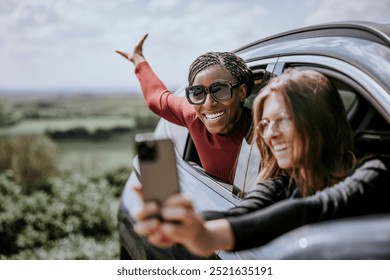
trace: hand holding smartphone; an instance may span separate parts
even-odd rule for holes
[[[140,170],[140,179],[142,186],[142,192],[145,201],[154,200],[161,204],[171,195],[179,192],[179,178],[177,170],[174,146],[172,140],[167,138],[163,139],[156,139],[152,134],[146,133],[148,134],[137,134],[135,138],[136,150],[138,154],[138,158]]]

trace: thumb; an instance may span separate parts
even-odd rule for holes
[[[133,188],[137,195],[140,200],[143,201],[144,199],[142,189],[142,185],[140,184],[136,184],[138,185],[134,185]]]
[[[119,54],[124,57],[124,58],[129,59],[129,53],[117,50],[115,52]]]

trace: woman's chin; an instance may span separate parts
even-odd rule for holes
[[[287,159],[277,159],[277,163],[279,167],[279,168],[284,169],[288,169],[292,167],[291,160]]]
[[[221,132],[221,130],[212,128],[212,129],[207,128],[207,129],[210,134],[217,135],[221,135],[222,130]]]
[[[219,126],[218,127],[214,126],[208,126],[206,127],[209,133],[216,135],[223,135],[227,134],[227,130],[223,127]]]

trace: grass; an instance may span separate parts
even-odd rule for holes
[[[85,129],[90,132],[94,132],[99,129],[105,129],[105,130],[116,127],[124,128],[131,130],[135,128],[135,122],[134,118],[130,117],[115,117],[111,116],[105,117],[99,116],[101,117],[85,118],[55,119],[27,119],[13,126],[0,128],[0,136],[30,135],[43,134],[50,131],[66,131],[78,127],[86,128]]]
[[[110,172],[121,167],[125,167],[132,168],[132,162],[134,155],[134,133],[127,133],[114,136],[109,139],[104,141],[74,140],[67,140],[55,141],[58,147],[61,165],[68,169],[68,165],[81,171],[86,175],[92,177],[98,177],[105,173]]]

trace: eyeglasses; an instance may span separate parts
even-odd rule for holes
[[[240,82],[233,84],[227,81],[219,81],[221,82],[216,82],[207,87],[200,85],[196,85],[187,87],[185,91],[186,91],[186,95],[188,102],[194,105],[199,105],[204,104],[206,100],[207,94],[210,94],[213,99],[218,102],[228,100],[233,97],[232,88],[239,86]]]
[[[276,119],[272,120],[267,119],[267,118],[263,119],[258,123],[257,128],[260,135],[264,138],[266,138],[270,136],[273,130],[273,129],[277,129],[279,131],[283,132],[290,128],[292,123],[291,117],[283,113],[279,113]]]

